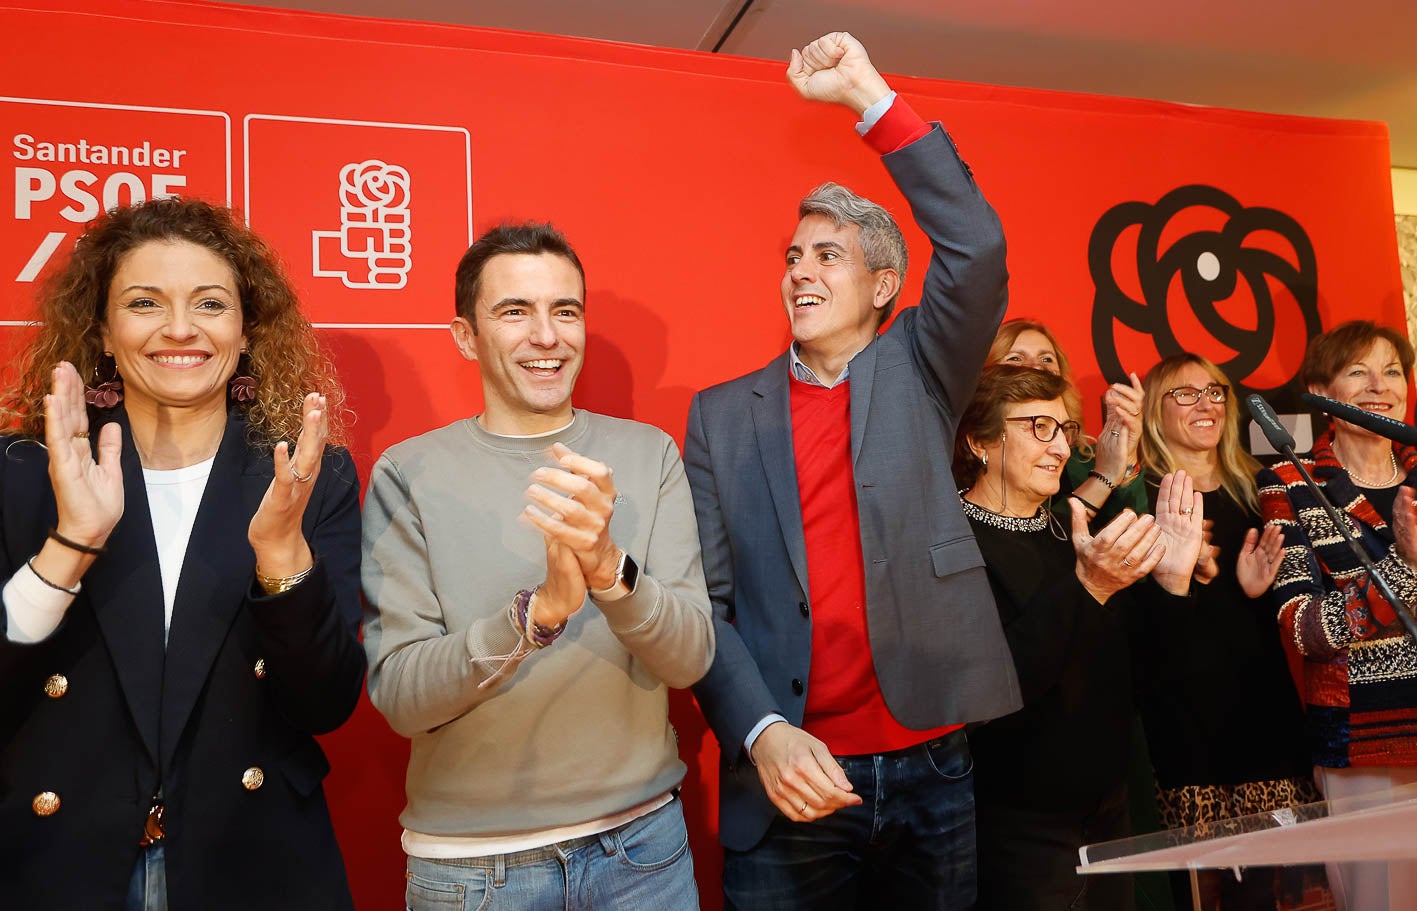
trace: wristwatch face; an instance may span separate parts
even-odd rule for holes
[[[620,577],[621,580],[630,592],[635,591],[637,584],[639,572],[638,565],[630,555],[626,552],[623,562]]]

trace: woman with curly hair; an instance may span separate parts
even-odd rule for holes
[[[0,439],[0,579],[4,579],[0,663],[0,906],[159,909],[172,908],[348,908],[353,906],[321,786],[329,765],[313,737],[343,724],[358,701],[366,661],[360,643],[358,481],[342,441],[341,389],[272,251],[227,209],[192,200],[161,199],[111,211],[92,222],[39,298],[39,324],[0,407],[13,435]]]

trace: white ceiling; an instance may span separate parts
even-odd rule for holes
[[[827,31],[848,30],[863,40],[882,71],[955,80],[1146,98],[1288,114],[1385,121],[1390,126],[1393,166],[1417,168],[1417,0],[1171,0],[836,0],[361,0],[259,0],[253,5],[534,31],[774,59]]]

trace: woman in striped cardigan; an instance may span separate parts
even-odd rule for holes
[[[1275,584],[1281,635],[1306,706],[1306,729],[1320,789],[1330,800],[1417,782],[1417,645],[1405,635],[1392,607],[1366,581],[1366,573],[1291,463],[1281,463],[1259,473],[1261,503],[1266,522],[1280,526],[1284,537],[1283,559]],[[1397,445],[1360,427],[1336,420],[1303,461],[1344,517],[1407,610],[1417,601],[1417,521],[1409,475],[1417,465],[1417,449]],[[1405,419],[1414,358],[1412,346],[1401,333],[1364,320],[1338,326],[1310,342],[1300,374],[1308,390],[1386,416]],[[1330,865],[1329,880],[1342,910],[1417,908],[1417,863],[1374,863]]]

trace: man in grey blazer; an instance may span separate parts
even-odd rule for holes
[[[975,901],[972,766],[962,725],[1010,713],[1021,705],[1015,674],[974,539],[961,510],[949,463],[955,430],[1006,306],[1005,250],[1000,222],[939,124],[927,125],[888,87],[859,42],[836,32],[792,53],[787,77],[804,98],[846,105],[862,120],[857,130],[877,150],[934,249],[921,300],[881,333],[904,279],[907,248],[887,211],[832,183],[805,198],[786,258],[781,297],[795,338],[790,350],[757,371],[695,395],[684,447],[719,644],[711,670],[694,689],[722,750],[720,834],[726,851],[724,885],[727,908],[968,908]]]

